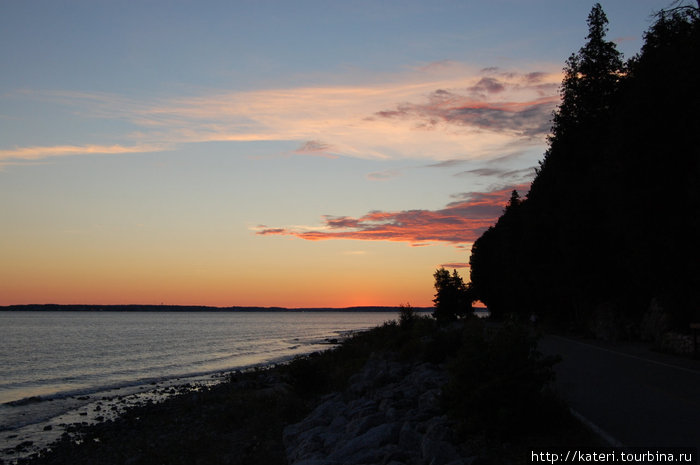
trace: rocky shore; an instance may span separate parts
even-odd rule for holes
[[[188,454],[177,456],[178,447],[172,446],[184,436],[208,436],[206,442],[189,451],[210,458],[205,463],[287,463],[291,465],[350,464],[454,464],[471,463],[473,457],[456,444],[453,426],[440,405],[440,391],[447,379],[446,371],[435,364],[400,361],[389,354],[377,354],[369,359],[361,370],[352,376],[346,389],[322,396],[305,416],[292,415],[300,420],[288,425],[275,424],[259,406],[264,403],[278,406],[284,402],[291,410],[304,409],[288,381],[285,367],[276,367],[232,375],[227,382],[202,391],[194,385],[181,386],[178,394],[160,403],[148,403],[134,406],[117,419],[91,425],[81,422],[69,425],[61,438],[48,449],[18,460],[19,464],[99,463],[104,464],[189,463],[185,460]],[[260,426],[246,420],[246,411],[268,417],[269,427],[278,430],[279,438],[270,438],[260,434]],[[227,405],[235,397],[248,398],[249,404],[240,408],[241,418],[235,418],[236,405]],[[221,424],[222,414],[232,422],[227,427]]]
[[[478,320],[445,327],[431,319],[419,317],[405,325],[390,323],[351,337],[333,349],[296,359],[284,365],[229,374],[223,382],[209,386],[190,385],[162,402],[149,402],[129,408],[118,417],[94,424],[75,423],[50,447],[26,457],[6,462],[21,465],[70,465],[225,464],[266,465],[397,464],[446,465],[519,462],[533,444],[583,444],[590,440],[581,427],[565,415],[559,405],[544,394],[551,364],[534,353],[528,333],[514,328],[491,334]]]
[[[447,418],[439,400],[442,387],[447,381],[447,373],[438,366],[428,363],[403,363],[386,356],[371,358],[361,371],[352,377],[347,390],[326,396],[316,408],[301,421],[284,429],[284,440],[288,462],[292,465],[375,464],[470,464],[475,458],[456,444],[453,424]]]

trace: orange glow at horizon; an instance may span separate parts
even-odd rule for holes
[[[465,267],[469,244],[499,216],[512,190],[508,189],[471,193],[439,210],[373,211],[361,217],[325,217],[325,225],[311,230],[238,228],[232,233],[225,229],[215,234],[205,229],[184,229],[175,235],[167,227],[145,231],[136,227],[129,235],[110,230],[84,233],[39,231],[41,248],[19,236],[12,248],[0,246],[0,252],[5,262],[17,265],[0,271],[0,305],[29,304],[122,304],[286,307],[290,308],[412,305],[416,307],[431,307],[434,294],[432,274],[442,264]]]
[[[205,272],[176,271],[172,268],[125,269],[115,268],[93,270],[67,265],[60,270],[18,270],[10,275],[0,276],[0,305],[44,304],[145,305],[199,305],[220,307],[239,306],[279,307],[293,308],[371,306],[397,306],[405,302],[417,307],[432,305],[432,277],[429,269],[418,275],[419,279],[406,275],[397,275],[394,270],[363,271],[360,265],[350,269],[330,268],[320,264],[313,269],[295,273],[293,269],[282,269],[276,274],[263,269],[249,270],[248,274],[217,269]]]

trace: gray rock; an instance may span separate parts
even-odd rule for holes
[[[336,449],[329,457],[329,459],[341,459],[346,460],[346,458],[363,454],[368,450],[373,450],[390,443],[398,443],[398,434],[402,425],[395,423],[377,425],[363,434],[353,437]],[[362,461],[358,462],[347,462],[350,463],[367,463]]]
[[[346,414],[349,419],[354,419],[359,418],[373,414],[378,411],[378,403],[374,400],[370,399],[366,399],[361,397],[361,398],[351,402],[347,405]]]
[[[421,443],[421,447],[422,457],[429,463],[433,465],[443,465],[461,459],[456,449],[450,444],[444,441],[436,440],[424,437]]]
[[[426,424],[425,436],[433,439],[450,441],[453,439],[452,428],[446,416],[442,415],[430,419]]]
[[[410,422],[404,422],[399,433],[399,440],[398,444],[403,450],[410,451],[414,451],[418,452],[420,448],[422,437],[415,429]]]
[[[329,429],[334,430],[342,430],[346,428],[348,421],[346,417],[342,414],[338,414],[338,415],[334,417],[331,423],[328,427]]]
[[[453,436],[451,425],[445,416],[440,416],[439,398],[442,386],[447,378],[444,370],[431,364],[411,365],[373,356],[361,371],[351,377],[349,386],[345,392],[328,396],[302,421],[284,429],[284,439],[289,465],[375,464],[434,465],[459,465],[462,461],[456,449],[451,443]]]
[[[347,435],[354,436],[362,435],[363,434],[372,428],[385,422],[385,415],[380,412],[372,413],[366,416],[361,416],[347,423],[345,430]]]
[[[293,448],[287,448],[287,455],[293,461],[311,457],[323,457],[325,454],[324,445],[325,447],[325,441],[319,430],[311,430],[304,435],[299,442],[295,443]]]

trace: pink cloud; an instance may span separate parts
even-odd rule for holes
[[[407,210],[395,212],[373,211],[359,218],[328,216],[323,216],[323,225],[317,229],[305,230],[290,228],[263,228],[257,231],[257,235],[283,235],[292,236],[311,241],[337,239],[394,241],[399,242],[407,242],[413,245],[424,245],[431,242],[444,242],[454,244],[470,243],[476,240],[489,226],[493,225],[502,212],[513,189],[524,190],[528,188],[526,184],[484,193],[469,193],[460,195],[460,200],[451,203],[441,210]]]
[[[480,70],[455,62],[444,61],[391,76],[364,76],[357,85],[327,85],[281,88],[266,88],[239,92],[212,90],[191,96],[138,99],[116,94],[60,91],[25,91],[21,97],[71,107],[83,117],[126,121],[135,129],[118,137],[119,146],[111,146],[103,141],[92,146],[20,147],[0,151],[0,161],[18,158],[35,160],[65,154],[131,153],[167,150],[186,144],[211,142],[294,141],[297,145],[290,154],[333,158],[340,156],[370,159],[430,158],[437,161],[460,158],[481,159],[512,151],[515,146],[522,149],[543,145],[550,128],[551,111],[559,101],[560,69],[547,69],[506,71],[493,68]],[[396,175],[389,171],[368,174],[370,180],[384,180]]]
[[[527,137],[540,137],[549,133],[551,124],[551,114],[559,102],[559,96],[553,95],[522,101],[511,101],[489,102],[470,96],[461,95],[440,89],[430,95],[427,103],[418,104],[408,103],[398,104],[395,109],[376,112],[373,116],[385,119],[408,119],[420,121],[420,127],[434,127],[440,124],[449,124],[473,127],[500,132],[510,132]],[[485,93],[499,93],[503,91],[501,84],[493,81],[481,82],[472,88]]]
[[[339,158],[331,153],[332,147],[330,145],[318,140],[309,140],[305,142],[293,152],[296,154],[307,155],[321,156],[331,158]]]
[[[449,263],[445,263],[440,265],[440,267],[443,267],[447,269],[468,268],[470,267],[470,263],[461,262],[453,262]]]

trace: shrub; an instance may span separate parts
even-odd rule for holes
[[[403,329],[410,329],[412,328],[417,317],[415,310],[411,306],[410,304],[401,304],[399,311],[399,326]]]
[[[536,340],[525,327],[512,323],[505,324],[488,337],[480,321],[468,321],[464,328],[462,345],[453,361],[449,363],[450,380],[444,389],[443,398],[447,409],[466,432],[482,432],[491,437],[509,438],[524,432],[543,432],[552,424],[558,408],[547,394],[546,386],[555,376],[551,366],[558,361],[554,358],[544,358],[536,350]]]

